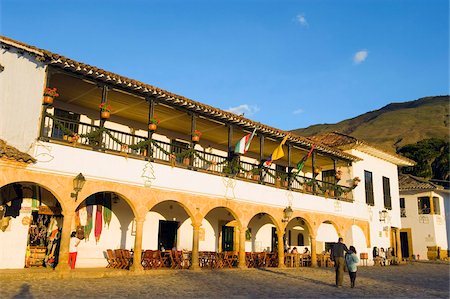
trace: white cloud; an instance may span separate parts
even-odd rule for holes
[[[240,115],[244,115],[247,117],[252,115],[259,111],[261,109],[255,105],[253,105],[244,104],[234,107],[230,107],[227,111]]]
[[[297,109],[292,112],[295,116],[296,115],[303,113],[305,111],[302,109]]]
[[[359,64],[365,61],[368,55],[368,51],[366,50],[361,50],[357,52],[354,55],[353,59],[354,63]]]
[[[304,14],[298,14],[296,17],[296,22],[300,24],[301,26],[308,27],[309,25],[309,23],[308,23]]]

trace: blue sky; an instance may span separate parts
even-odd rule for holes
[[[126,1],[88,1],[78,0],[42,1],[0,0],[0,34],[138,80],[222,109],[243,113],[248,118],[285,130],[298,128],[320,123],[334,123],[382,107],[388,103],[413,100],[425,96],[449,94],[449,5],[447,0],[359,0],[235,1],[206,0]]]

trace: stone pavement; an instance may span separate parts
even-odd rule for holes
[[[327,298],[449,298],[449,282],[450,264],[409,263],[405,265],[384,267],[359,267],[355,289],[350,289],[348,274],[344,277],[344,288],[334,288],[334,268],[297,268],[279,269],[275,268],[239,270],[235,269],[193,271],[189,270],[150,270],[141,275],[132,275],[130,271],[106,269],[77,269],[71,272],[71,278],[60,279],[57,271],[29,269],[11,270],[0,270],[1,298],[166,298]]]

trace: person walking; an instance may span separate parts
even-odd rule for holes
[[[71,269],[75,269],[75,267],[77,256],[77,248],[81,240],[76,237],[76,233],[75,231],[71,233],[71,235],[69,249],[69,258],[68,262]]]
[[[342,287],[344,271],[344,265],[345,261],[344,254],[349,252],[347,251],[349,251],[347,247],[343,242],[343,238],[339,236],[338,242],[333,245],[332,250],[331,256],[335,264],[336,280],[336,287]]]
[[[345,259],[349,274],[351,283],[351,288],[354,288],[355,286],[356,275],[357,269],[357,264],[359,261],[356,250],[354,246],[350,246],[349,249],[348,253],[345,255]]]

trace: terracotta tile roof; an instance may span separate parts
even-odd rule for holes
[[[337,132],[331,132],[329,133],[325,133],[312,136],[308,137],[313,141],[320,142],[328,146],[338,148],[342,150],[357,149],[361,151],[371,155],[390,162],[395,164],[399,166],[411,166],[415,165],[415,161],[402,156],[398,154],[381,149],[376,146],[370,144],[365,141],[358,139],[352,136]]]
[[[399,177],[399,190],[401,191],[414,190],[430,190],[443,189],[443,187],[439,185],[433,183],[423,178],[417,177],[407,174],[400,174]]]
[[[251,129],[257,128],[258,131],[275,138],[281,139],[289,133],[288,141],[306,149],[311,148],[315,143],[315,149],[320,152],[330,154],[343,159],[351,161],[356,161],[361,159],[342,151],[297,135],[265,125],[237,115],[187,98],[167,91],[151,85],[132,79],[80,62],[71,59],[58,54],[23,43],[0,35],[0,43],[3,48],[13,47],[21,51],[25,51],[36,56],[36,59],[50,65],[108,84],[123,88],[133,93],[146,97],[152,96],[162,102],[174,106],[182,107],[196,113],[202,114],[214,119],[224,121],[238,125],[244,128]]]
[[[314,141],[321,142],[329,146],[333,147],[337,147],[352,144],[357,144],[358,140],[355,138],[351,136],[336,132],[329,132],[331,133],[317,134],[319,135],[310,136],[309,138]]]
[[[5,158],[11,160],[15,160],[20,162],[29,163],[35,163],[36,161],[33,157],[26,153],[24,153],[20,151],[14,147],[7,145],[6,142],[0,139],[0,158]]]

